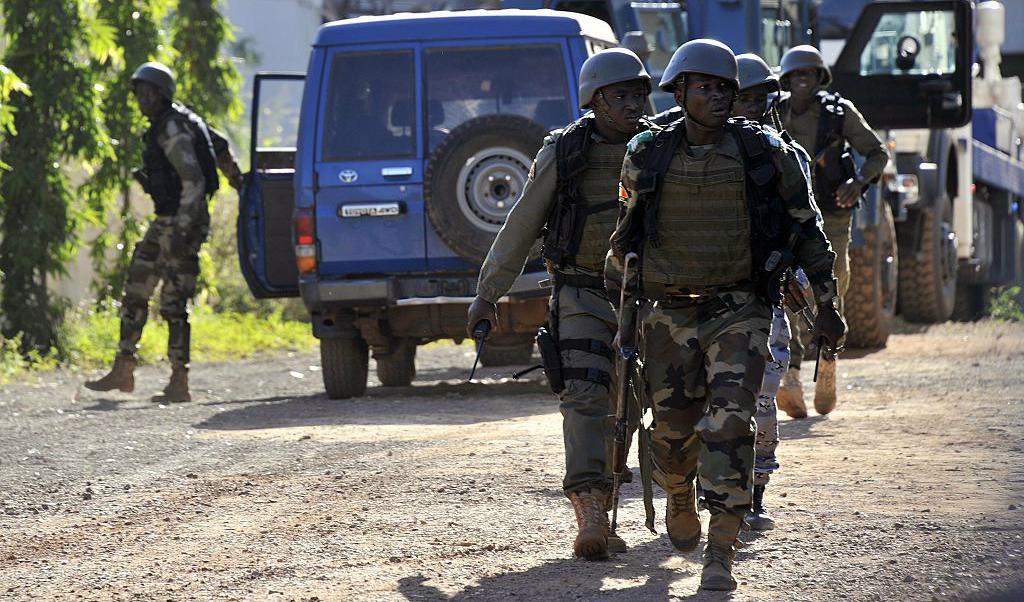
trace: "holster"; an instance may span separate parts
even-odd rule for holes
[[[565,388],[562,372],[562,368],[560,351],[556,340],[546,326],[541,326],[538,330],[536,337],[536,341],[541,357],[541,362],[551,389],[556,395],[560,394]]]

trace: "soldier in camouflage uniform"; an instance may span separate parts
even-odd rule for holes
[[[813,160],[812,177],[815,197],[824,217],[824,230],[837,256],[835,269],[839,285],[839,308],[843,310],[843,298],[849,286],[850,277],[848,248],[851,234],[852,212],[867,185],[880,177],[888,161],[888,154],[885,146],[851,102],[827,91],[832,77],[818,50],[812,46],[802,45],[788,50],[782,58],[780,83],[789,93],[780,100],[779,111],[784,127],[801,146],[808,150]],[[790,316],[792,328],[790,366],[778,395],[780,407],[795,419],[807,416],[800,379],[800,367],[804,352],[803,340],[806,336],[795,316]],[[829,414],[836,406],[836,362],[824,356],[820,366],[814,401],[815,409],[821,414]],[[848,154],[850,146],[865,158],[863,164],[857,170]]]
[[[190,333],[187,304],[194,294],[199,270],[198,252],[209,231],[207,197],[218,189],[217,166],[223,171],[234,188],[240,189],[242,177],[225,138],[207,126],[201,118],[189,109],[173,101],[175,81],[169,67],[150,61],[139,67],[132,76],[133,91],[141,111],[150,120],[150,127],[144,135],[144,168],[135,172],[136,178],[154,201],[156,217],[150,224],[143,238],[134,249],[122,304],[119,351],[109,374],[97,380],[85,383],[87,388],[99,391],[120,390],[128,393],[134,390],[135,355],[149,311],[148,304],[157,284],[161,282],[160,313],[168,325],[168,356],[172,369],[170,380],[163,393],[152,398],[156,402],[185,402],[191,399],[188,384]]]
[[[834,305],[836,286],[832,271],[834,256],[818,224],[805,176],[793,150],[776,134],[748,121],[729,119],[738,86],[736,58],[728,47],[714,40],[693,40],[679,47],[666,69],[660,87],[674,93],[685,117],[660,130],[641,133],[629,143],[621,174],[620,213],[606,267],[608,280],[620,279],[622,259],[628,252],[638,252],[642,259],[637,284],[643,297],[650,301],[641,312],[640,342],[643,378],[654,409],[651,452],[662,487],[672,491],[691,486],[697,477],[711,516],[700,587],[711,590],[732,590],[737,585],[731,574],[735,540],[752,499],[755,397],[762,386],[773,307],[781,298],[779,273],[764,270],[772,251],[792,247],[796,261],[807,273],[819,298],[817,329],[828,341],[837,341],[846,329]],[[687,514],[692,525],[687,531],[695,544],[701,533],[695,507],[676,509]]]
[[[618,180],[627,140],[646,127],[643,117],[651,87],[650,78],[638,57],[628,49],[608,49],[590,57],[581,68],[579,98],[581,108],[592,109],[583,117],[547,137],[532,166],[528,182],[496,238],[482,266],[475,299],[468,311],[468,329],[470,334],[481,321],[496,323],[495,306],[520,274],[534,242],[543,236],[542,254],[552,276],[553,288],[548,326],[557,348],[553,355],[560,359],[562,383],[551,382],[560,399],[567,469],[562,486],[575,511],[579,531],[574,543],[574,554],[587,559],[606,558],[609,551],[624,550],[626,545],[616,537],[609,543],[607,508],[611,484],[607,453],[613,360],[611,345],[617,322],[601,274],[616,216]],[[550,381],[559,367],[546,366]]]

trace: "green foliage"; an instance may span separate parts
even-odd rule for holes
[[[1021,287],[1016,286],[993,288],[989,309],[990,316],[995,320],[1018,322],[1024,321],[1024,307]]]
[[[97,15],[107,26],[101,29],[104,36],[110,35],[123,54],[123,61],[108,55],[98,65],[103,88],[100,100],[105,126],[110,136],[113,152],[99,162],[90,178],[82,188],[82,195],[87,202],[91,224],[100,229],[89,250],[96,277],[94,288],[99,302],[109,299],[119,299],[123,294],[132,251],[142,232],[142,224],[137,206],[133,209],[134,194],[132,169],[141,165],[143,145],[141,137],[148,125],[133,99],[130,75],[140,64],[152,60],[168,61],[166,46],[166,33],[161,27],[170,6],[170,0],[97,0]]]
[[[97,161],[112,154],[99,109],[96,64],[122,61],[121,50],[112,44],[109,28],[93,11],[95,2],[84,0],[5,0],[1,6],[8,42],[3,62],[33,90],[31,95],[16,95],[9,106],[14,112],[13,126],[18,133],[3,150],[10,169],[0,181],[0,269],[4,274],[0,312],[4,316],[2,331],[11,340],[19,333],[21,350],[49,351],[57,342],[57,327],[64,312],[61,302],[52,300],[48,288],[49,277],[65,273],[64,266],[75,250],[80,216],[64,166],[67,160]]]
[[[14,117],[15,109],[8,104],[10,99],[14,94],[18,93],[26,95],[31,95],[29,88],[16,74],[4,65],[0,63],[0,135],[8,135],[13,136],[17,134],[14,121]]]
[[[220,2],[215,0],[191,0],[179,3],[172,20],[172,44],[177,53],[173,68],[178,77],[176,96],[192,107],[207,120],[214,123],[234,122],[242,116],[243,107],[238,93],[242,80],[240,74],[229,58],[225,57],[221,51],[224,45],[235,40],[230,24],[217,8]]]

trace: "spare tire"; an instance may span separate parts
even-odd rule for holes
[[[547,132],[540,124],[519,115],[493,114],[474,118],[456,127],[437,147],[428,159],[424,180],[424,200],[426,213],[437,234],[456,254],[473,263],[482,263],[495,237],[526,183],[533,160]]]

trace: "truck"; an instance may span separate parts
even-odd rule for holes
[[[869,30],[861,25],[851,27],[840,11],[823,4],[828,24],[823,30],[822,48],[840,49],[833,69],[837,74],[836,89],[855,102],[873,126],[887,132],[894,158],[893,171],[882,189],[882,203],[868,209],[882,225],[880,238],[865,237],[860,248],[883,245],[891,267],[886,276],[886,294],[898,298],[900,314],[908,321],[930,323],[950,319],[976,319],[985,310],[992,287],[1024,284],[1024,157],[1021,140],[1024,135],[1024,116],[1020,79],[1000,74],[1000,47],[1005,37],[1005,13],[1000,2],[988,1],[975,6],[965,0],[956,3],[942,2],[916,3],[892,2],[865,4],[862,15],[874,14],[881,6],[902,7],[899,14],[881,16]],[[892,75],[955,72],[959,81],[952,90],[941,78],[921,82],[919,104],[905,107],[893,102]],[[972,23],[976,46],[954,31],[959,22]],[[976,69],[975,60],[980,58],[983,68]]]
[[[313,334],[319,340],[325,389],[330,398],[360,396],[367,387],[369,353],[376,359],[378,380],[385,386],[406,386],[414,379],[416,347],[438,339],[463,340],[467,305],[474,295],[478,268],[528,177],[532,161],[547,132],[578,117],[577,75],[585,58],[617,43],[608,23],[586,15],[545,10],[504,9],[359,17],[325,24],[316,35],[306,73],[260,73],[254,80],[250,166],[240,198],[238,243],[241,271],[256,298],[301,297],[311,316]],[[546,291],[540,282],[548,276],[539,260],[533,260],[498,308],[499,322],[480,359],[484,364],[527,363],[537,328],[547,317]],[[302,88],[301,102],[264,106],[260,100],[281,97],[274,87]]]

